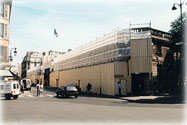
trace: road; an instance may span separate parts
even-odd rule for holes
[[[19,96],[18,100],[5,100],[1,97],[2,110],[3,108],[2,115],[2,124],[15,124],[44,124],[49,123],[47,124],[70,123],[74,124],[80,123],[91,124],[95,123],[102,124],[123,124],[127,123],[136,124],[142,123],[143,124],[148,123],[152,123],[159,124],[157,123],[178,124],[184,124],[185,110],[185,104],[147,104],[131,103],[127,101],[119,99],[106,98],[88,97],[81,96],[77,98],[56,98],[55,93],[48,91],[44,91],[42,96],[36,96],[36,88],[32,88],[32,91],[27,91],[23,94]]]

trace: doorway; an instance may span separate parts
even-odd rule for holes
[[[49,86],[50,78],[50,68],[46,68],[48,69],[45,69],[44,76],[44,86]]]

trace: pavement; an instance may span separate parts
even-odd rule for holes
[[[103,98],[112,98],[124,100],[129,102],[138,103],[152,103],[169,104],[185,104],[187,103],[187,99],[184,98],[184,96],[168,95],[164,95],[158,96],[160,95],[154,96],[156,95],[144,96],[118,96],[102,95],[98,95],[97,93],[85,92],[81,92],[80,96],[92,97]],[[47,87],[46,86],[45,90],[53,92],[55,92],[57,88]]]
[[[141,103],[153,103],[168,104],[186,104],[186,99],[185,99],[181,96],[137,96],[133,97],[120,97],[122,100],[126,100],[130,102]]]

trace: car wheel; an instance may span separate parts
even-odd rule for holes
[[[76,99],[78,96],[75,96]]]
[[[59,98],[59,94],[55,95],[58,97],[56,98]]]
[[[15,99],[19,98],[18,97],[18,95],[12,97]]]
[[[9,96],[5,96],[5,97],[6,100],[10,100],[11,97]]]

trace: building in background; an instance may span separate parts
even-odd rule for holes
[[[29,77],[33,81],[31,82],[40,83],[38,82],[43,83],[44,80],[45,85],[48,86],[49,84],[50,73],[54,70],[54,59],[60,55],[64,54],[64,52],[59,52],[51,50],[49,52],[45,52],[41,53],[37,52],[27,52],[26,55],[23,60],[21,66],[21,74],[22,78]]]
[[[21,69],[22,73],[21,74],[21,78],[23,78],[27,77],[27,74],[30,73],[35,72],[35,70],[39,67],[37,66],[41,66],[42,62],[42,57],[43,57],[42,55],[44,54],[37,52],[27,52],[23,60],[21,65]]]
[[[65,52],[61,52],[50,50],[49,52],[43,53],[43,62],[41,71],[40,75],[44,74],[43,75],[43,78],[42,76],[44,83],[45,86],[49,86],[50,82],[50,73],[54,71],[54,61],[56,57],[57,59],[57,57],[62,55],[66,53]]]
[[[4,1],[4,0],[0,2],[0,65],[1,69],[5,69],[3,68],[8,67],[10,66],[9,59],[9,42],[10,30],[9,26],[10,24],[10,20],[11,10],[12,2],[13,1],[9,0]]]

